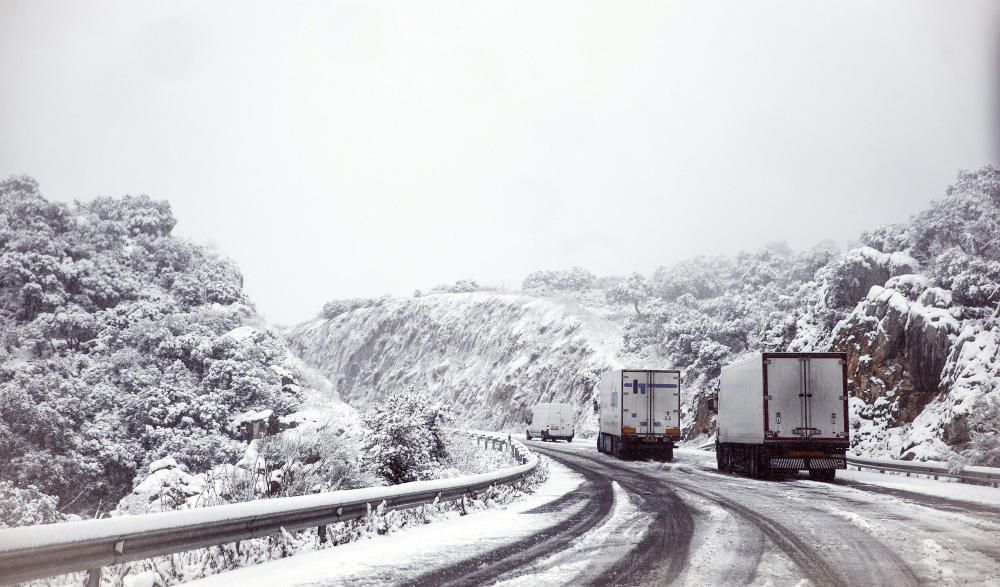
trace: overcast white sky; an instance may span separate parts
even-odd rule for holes
[[[601,275],[643,271],[698,254],[733,253],[779,239],[803,249],[826,237],[843,245],[865,228],[900,220],[941,194],[958,169],[1000,162],[1000,3],[994,0],[861,2],[592,2],[93,2],[0,0],[0,176],[24,172],[37,178],[48,198],[66,200],[141,193],[170,201],[179,222],[176,233],[212,245],[241,264],[249,292],[269,319],[287,323],[309,318],[330,298],[404,293],[465,277],[513,287],[531,270],[582,265]]]

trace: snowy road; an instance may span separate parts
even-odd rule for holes
[[[842,585],[995,584],[1000,576],[1000,490],[848,470],[832,485],[800,479],[761,481],[717,473],[712,453],[678,449],[672,463],[619,461],[597,452],[590,442],[549,444],[535,441],[527,446],[552,459],[551,478],[537,492],[501,510],[481,512],[208,578],[201,585],[383,585],[387,584],[464,585],[476,584],[525,585]]]
[[[964,501],[883,486],[878,479],[859,482],[851,472],[832,485],[800,479],[761,481],[717,473],[711,454],[678,450],[674,463],[618,462],[582,444],[565,445],[530,443],[530,447],[577,470],[598,472],[609,478],[614,478],[656,518],[647,534],[617,568],[617,573],[594,578],[593,583],[712,585],[759,584],[797,584],[803,579],[814,585],[913,585],[927,583],[995,583],[1000,577],[1000,506]],[[941,494],[960,486],[937,483]]]

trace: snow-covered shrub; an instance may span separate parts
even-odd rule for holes
[[[454,433],[446,437],[447,454],[443,463],[444,467],[436,475],[440,477],[451,477],[490,472],[504,468],[516,466],[521,464],[509,450],[495,450],[487,448],[482,441],[462,433]]]
[[[574,267],[567,270],[544,270],[536,271],[526,276],[522,283],[522,290],[535,293],[550,292],[585,291],[593,288],[596,281],[595,275],[589,271],[580,267]]]
[[[35,486],[30,485],[23,488],[19,488],[9,481],[0,480],[0,528],[49,523],[63,520],[63,516],[57,510],[58,499],[40,492]]]
[[[361,308],[376,306],[384,302],[386,298],[352,298],[354,299],[333,300],[326,303],[321,312],[321,317],[328,319],[332,319],[342,314]]]
[[[851,308],[866,296],[871,287],[884,285],[889,278],[909,273],[916,273],[919,269],[915,261],[907,255],[900,253],[887,254],[868,247],[863,247],[851,251],[846,255],[836,260],[822,270],[820,277],[826,284],[826,305],[832,308]]]
[[[451,284],[443,284],[433,287],[430,291],[440,293],[467,293],[479,291],[491,291],[495,288],[484,286],[473,280],[458,280]]]
[[[1000,466],[1000,401],[984,397],[979,399],[970,411],[967,420],[971,445],[964,452],[964,456],[971,462],[978,465],[995,467]]]
[[[940,286],[951,291],[955,302],[962,305],[976,307],[984,307],[995,305],[1000,299],[1000,261],[968,255],[958,247],[952,247],[934,259],[932,266],[933,277]]]
[[[879,227],[873,230],[862,232],[860,239],[861,243],[876,250],[883,251],[904,251],[908,246],[906,226],[898,224],[887,224]]]
[[[287,433],[265,437],[257,442],[257,455],[252,468],[264,475],[268,496],[291,496],[342,489],[351,489],[364,486],[370,481],[363,476],[353,455],[344,448],[344,439],[329,429],[305,434]]]
[[[945,197],[932,203],[929,207],[913,217],[908,228],[908,243],[913,254],[918,260],[926,261],[956,246],[969,255],[1000,260],[1000,199],[997,195],[997,178],[1000,173],[994,166],[987,166],[975,171],[962,171],[954,184],[949,187]]]
[[[363,434],[361,460],[362,467],[390,484],[433,478],[447,455],[444,426],[449,420],[449,412],[443,404],[434,401],[411,387],[380,398],[363,418],[366,429]]]
[[[693,259],[682,261],[669,267],[660,266],[655,270],[651,279],[651,287],[656,296],[666,301],[675,301],[686,293],[697,299],[704,299],[720,295],[727,286],[725,274],[732,271],[733,260],[723,257],[698,257]]]

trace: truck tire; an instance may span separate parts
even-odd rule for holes
[[[724,462],[722,452],[722,448],[720,444],[716,442],[717,471],[724,471]]]
[[[836,469],[809,469],[809,477],[811,480],[823,482],[831,482],[835,480],[836,473]]]

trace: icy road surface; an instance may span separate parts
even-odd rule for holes
[[[553,459],[552,476],[539,492],[503,510],[476,513],[380,537],[224,574],[201,581],[200,585],[381,585],[388,584],[457,585],[479,584],[528,585],[838,585],[997,584],[1000,579],[1000,489],[841,470],[834,484],[813,482],[804,478],[763,481],[717,473],[712,452],[677,450],[674,463],[618,461],[595,451],[592,441],[552,444],[535,441],[527,446]]]

